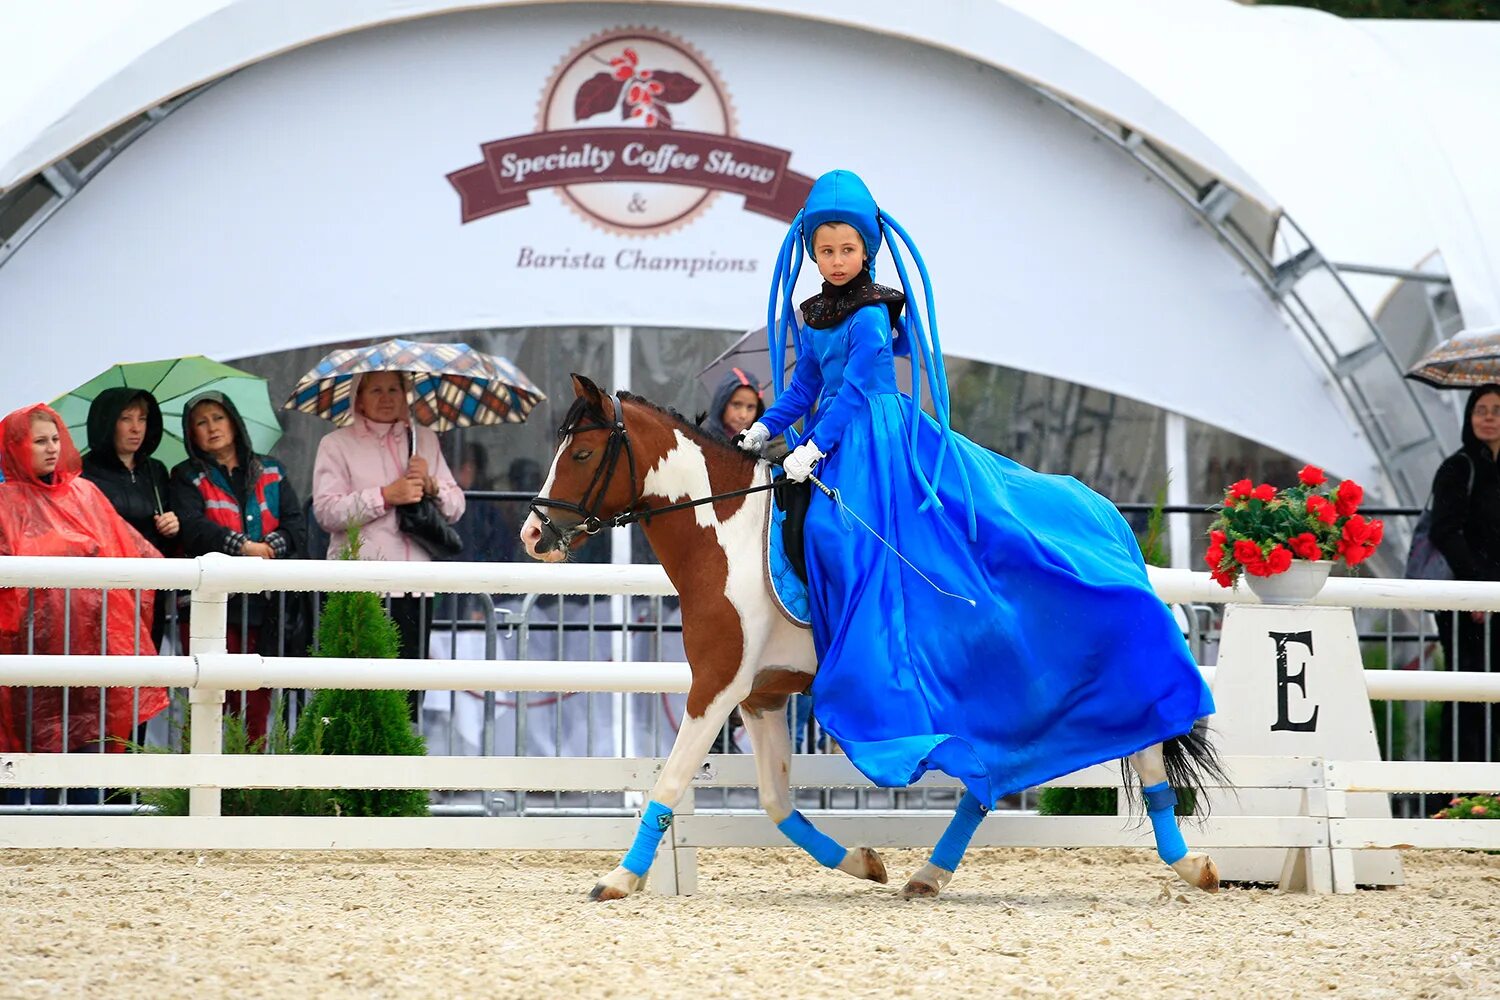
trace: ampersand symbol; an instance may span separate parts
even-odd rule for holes
[[[627,211],[633,213],[645,213],[647,205],[644,198],[637,193],[632,195],[627,207]]]

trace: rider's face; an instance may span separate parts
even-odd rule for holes
[[[866,256],[863,239],[853,227],[844,223],[828,223],[819,227],[814,234],[814,258],[820,273],[825,280],[836,286],[844,285],[864,269]]]

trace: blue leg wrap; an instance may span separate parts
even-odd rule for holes
[[[988,812],[971,792],[966,791],[959,804],[953,818],[933,850],[928,862],[951,873],[957,869],[968,847],[973,834]]]
[[[1180,860],[1189,852],[1176,821],[1175,812],[1177,801],[1176,792],[1164,781],[1143,789],[1148,813],[1152,825],[1159,857],[1169,866]]]
[[[651,866],[659,843],[672,822],[673,814],[671,809],[655,801],[650,801],[643,815],[631,848],[620,864],[637,877],[644,876]]]
[[[777,824],[777,828],[790,840],[805,851],[824,867],[835,868],[843,861],[847,853],[846,849],[830,837],[820,832],[798,811],[793,811],[787,818]]]

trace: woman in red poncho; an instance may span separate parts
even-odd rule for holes
[[[0,538],[0,556],[160,557],[159,553],[119,516],[97,486],[81,477],[81,458],[61,418],[47,405],[37,404],[10,413],[0,425]],[[103,599],[101,590],[0,588],[0,654],[107,653],[117,655],[155,655],[149,632],[155,591],[141,590],[139,618],[134,590],[109,590],[105,637],[100,638]],[[62,688],[32,688],[29,734],[27,723],[27,687],[0,687],[0,752],[61,752],[64,698]],[[141,687],[138,718],[130,688],[107,688],[105,750],[122,751],[120,740],[133,738],[132,721],[144,722],[162,710],[168,701],[165,687]],[[77,687],[68,689],[66,750],[100,749],[100,687]]]

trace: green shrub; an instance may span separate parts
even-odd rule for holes
[[[1043,788],[1039,796],[1038,809],[1039,815],[1116,815],[1118,811],[1118,790],[1111,788]],[[1190,789],[1179,789],[1176,816],[1192,816],[1196,803],[1195,793]]]
[[[225,719],[223,752],[227,754],[269,752],[275,754],[424,756],[425,739],[411,728],[405,691],[321,690],[315,693],[300,716],[296,733],[289,738],[280,702],[273,707],[271,728],[266,737],[250,742],[242,719],[234,715]],[[305,815],[416,816],[428,814],[428,793],[424,790],[224,789],[221,798],[222,815]],[[400,650],[399,631],[375,593],[335,593],[329,596],[319,624],[317,657],[397,658]],[[187,789],[138,789],[141,800],[166,815],[188,815]],[[358,559],[359,543],[358,526],[350,526],[348,547],[340,558]],[[192,735],[184,727],[182,745],[188,752]],[[133,746],[136,750],[167,751]]]
[[[1038,813],[1045,816],[1070,815],[1116,815],[1118,808],[1118,790],[1111,788],[1044,788],[1038,797]]]
[[[407,694],[402,690],[318,690],[306,707],[292,742],[292,752],[305,754],[407,756],[425,756],[425,738],[414,731],[408,717]],[[401,637],[380,596],[368,592],[331,593],[320,618],[316,657],[398,658]],[[327,809],[338,815],[367,816],[419,816],[428,814],[428,793],[424,790],[384,790],[340,789],[327,792]],[[350,526],[348,546],[340,558],[357,560],[360,544],[357,526]]]
[[[226,788],[221,791],[221,816],[321,815],[333,812],[328,802],[329,792],[321,789],[258,789]],[[244,754],[259,753],[286,754],[292,752],[282,703],[279,698],[271,707],[272,722],[267,734],[253,741],[249,740],[244,720],[238,715],[228,715],[224,722],[222,752],[226,754]],[[183,816],[189,815],[189,790],[184,788],[134,789],[142,804],[154,807],[160,815]],[[129,748],[135,752],[170,753],[170,748],[146,747],[131,743]],[[181,731],[182,752],[190,752],[191,730],[184,724]]]

